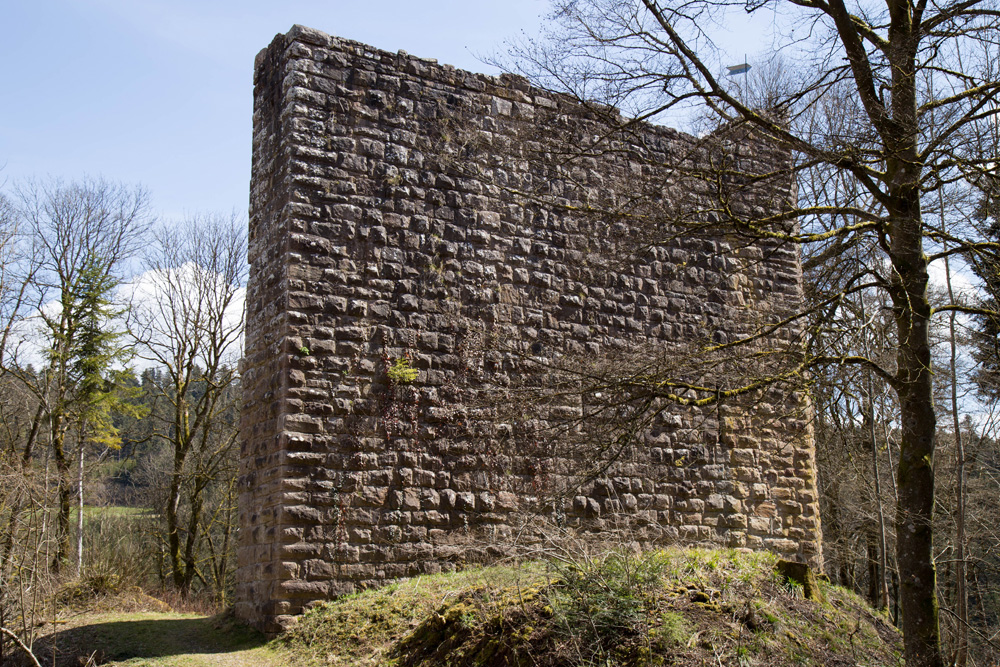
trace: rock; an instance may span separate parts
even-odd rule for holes
[[[807,564],[799,562],[784,560],[779,560],[776,566],[778,573],[784,577],[787,582],[798,584],[803,587],[803,593],[805,598],[813,601],[822,602],[824,598],[815,573]]]

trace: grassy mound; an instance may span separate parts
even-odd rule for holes
[[[303,615],[296,627],[277,640],[307,665],[483,666],[688,665],[779,666],[788,665],[902,665],[900,636],[888,621],[851,592],[820,583],[821,602],[804,599],[801,589],[778,574],[774,555],[723,550],[674,549],[640,555],[622,552],[558,563],[486,568],[419,578],[320,605]]]

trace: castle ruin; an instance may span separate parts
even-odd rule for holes
[[[240,484],[240,535],[236,613],[267,631],[275,631],[311,603],[392,580],[523,553],[547,539],[621,537],[646,545],[688,543],[765,549],[816,565],[822,557],[809,401],[803,392],[763,388],[730,401],[685,402],[658,398],[652,419],[634,434],[616,431],[601,393],[571,379],[604,376],[640,358],[680,358],[704,343],[723,347],[798,309],[803,295],[797,247],[717,230],[646,238],[641,225],[653,212],[693,208],[692,191],[703,197],[731,188],[726,211],[770,211],[795,197],[791,183],[740,184],[727,167],[718,185],[677,175],[679,166],[733,165],[762,172],[789,155],[746,138],[714,144],[662,127],[634,124],[610,139],[600,113],[516,77],[473,74],[400,52],[394,54],[296,25],[259,54],[255,64],[253,153]],[[595,455],[587,449],[587,401],[617,447]],[[550,403],[538,399],[554,378],[579,392]],[[790,325],[769,336],[772,346],[795,347],[799,330]],[[639,414],[638,398],[617,410]]]

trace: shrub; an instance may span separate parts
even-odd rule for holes
[[[639,557],[623,549],[610,552],[598,558],[587,558],[561,565],[557,569],[560,581],[548,592],[556,631],[576,654],[575,659],[584,665],[614,663],[619,649],[638,640],[647,643],[653,625],[660,625],[656,604],[657,592],[662,590],[663,561],[654,554]],[[666,639],[670,642],[685,629],[672,622]]]
[[[420,372],[416,369],[411,367],[408,355],[394,360],[387,370],[386,373],[389,380],[392,385],[401,385],[415,381]]]

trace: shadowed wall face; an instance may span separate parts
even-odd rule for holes
[[[733,341],[796,310],[801,302],[801,271],[795,247],[748,242],[723,231],[666,235],[637,255],[647,236],[638,222],[658,211],[703,212],[715,186],[691,177],[687,166],[712,163],[722,156],[766,166],[789,156],[749,141],[712,144],[665,128],[642,125],[609,141],[598,115],[519,79],[472,74],[406,55],[389,53],[297,26],[262,51],[256,62],[248,308],[243,410],[237,614],[273,631],[311,602],[392,580],[529,551],[543,539],[624,539],[644,545],[684,542],[771,549],[790,559],[818,563],[821,558],[812,437],[805,394],[773,390],[694,408],[663,402],[653,418],[619,448],[600,449],[600,429],[586,438],[587,424],[562,429],[587,412],[588,394],[543,403],[545,384],[589,368],[607,374],[643,359],[696,359],[704,343]],[[794,196],[790,185],[749,187],[731,197],[732,209],[774,209]],[[785,326],[767,344],[794,348],[798,331]]]

